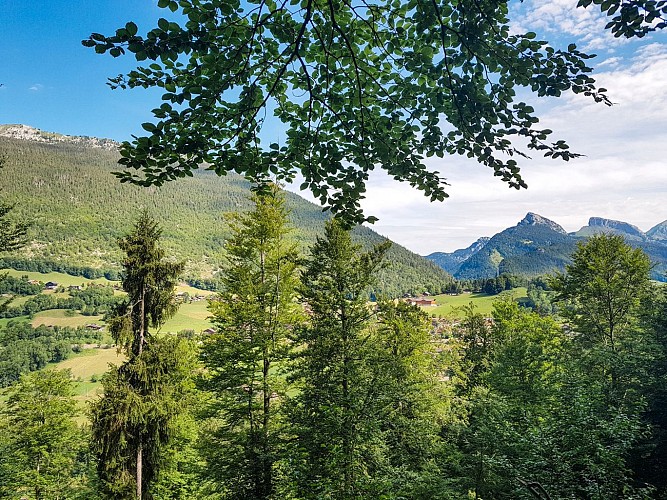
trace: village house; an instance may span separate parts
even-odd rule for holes
[[[436,300],[433,298],[425,297],[421,296],[423,297],[411,298],[406,299],[406,302],[411,305],[414,305],[422,307],[427,306],[436,306]]]

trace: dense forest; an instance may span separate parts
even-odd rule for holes
[[[144,212],[120,241],[124,294],[107,306],[106,324],[125,360],[102,377],[103,392],[82,411],[74,402],[69,372],[39,369],[83,340],[80,332],[9,324],[0,335],[3,356],[12,350],[26,353],[8,387],[0,415],[0,498],[284,499],[623,499],[664,498],[667,493],[664,471],[667,455],[665,401],[667,345],[667,289],[650,281],[650,259],[616,235],[596,235],[577,246],[564,273],[529,282],[529,308],[509,299],[497,300],[491,317],[484,317],[470,304],[460,322],[431,318],[418,307],[380,297],[378,271],[387,259],[389,243],[363,248],[334,220],[326,222],[324,231],[304,253],[294,236],[283,194],[276,190],[253,198],[250,210],[231,216],[219,291],[209,305],[215,332],[199,336],[156,335],[157,328],[175,311],[174,286],[184,263],[173,260],[162,243],[160,224]],[[494,293],[517,284],[513,277],[502,276],[469,284]],[[102,286],[79,298],[92,301],[106,295]],[[16,279],[6,287],[30,295]],[[33,364],[32,351],[42,352],[40,365]]]

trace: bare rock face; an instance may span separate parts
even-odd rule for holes
[[[103,139],[85,136],[72,136],[46,132],[36,128],[20,124],[11,124],[7,125],[0,125],[0,137],[5,137],[13,139],[24,140],[36,142],[49,143],[71,144],[113,151],[117,150],[120,144],[118,142],[108,139]]]
[[[527,226],[541,225],[546,226],[555,231],[562,234],[567,234],[567,232],[558,224],[544,217],[539,215],[532,212],[528,212],[526,216],[518,223],[518,227],[522,225]]]

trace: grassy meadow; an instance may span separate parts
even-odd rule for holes
[[[36,313],[30,322],[33,327],[44,325],[49,326],[72,327],[74,328],[94,323],[101,324],[103,316],[100,315],[86,316],[76,313],[72,314],[71,310],[59,309],[53,309],[51,310],[47,310]]]
[[[161,331],[165,333],[175,333],[181,330],[190,329],[200,332],[210,327],[211,323],[207,319],[209,315],[206,300],[182,304],[176,315],[163,326]],[[103,316],[84,316],[80,314],[74,314],[64,309],[55,309],[36,313],[32,319],[27,317],[7,318],[0,318],[0,328],[10,320],[29,321],[34,326],[44,325],[78,327],[93,323],[103,324]],[[1,269],[0,273],[7,273],[12,276],[28,276],[28,279],[44,282],[52,281],[64,286],[96,284],[111,285],[120,283],[107,280],[106,278],[92,279],[55,272],[47,273],[20,271],[9,269]],[[177,293],[187,293],[191,296],[209,296],[215,293],[210,291],[200,290],[185,284],[179,284],[176,288]],[[12,305],[19,305],[27,301],[30,297],[17,297],[12,301]],[[68,297],[67,293],[56,293],[46,290],[41,293],[52,294],[61,297]]]
[[[436,306],[425,306],[421,308],[430,315],[457,318],[461,318],[463,314],[462,308],[468,305],[472,302],[476,308],[476,312],[478,312],[485,316],[490,316],[492,311],[494,302],[502,298],[511,297],[515,300],[520,300],[526,298],[527,290],[524,286],[515,289],[502,292],[497,295],[490,295],[482,293],[464,293],[457,295],[442,294],[430,297],[436,299]]]

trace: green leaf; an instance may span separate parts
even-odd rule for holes
[[[126,30],[129,36],[134,36],[138,33],[138,29],[137,25],[133,22],[128,22],[125,26],[125,30]]]

